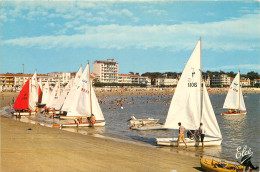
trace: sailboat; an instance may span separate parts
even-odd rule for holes
[[[74,93],[77,88],[77,85],[79,81],[82,74],[82,65],[77,72],[72,84],[72,87],[69,93],[66,97],[65,101],[64,102],[61,110],[64,111],[68,111],[70,107],[72,100],[74,96]]]
[[[22,88],[22,89],[18,96],[16,100],[13,109],[16,111],[13,114],[17,116],[35,115],[36,113],[35,111],[36,107],[35,98],[33,96],[31,89],[32,89],[31,85],[31,81],[29,78],[27,81]]]
[[[105,124],[105,120],[93,88],[92,85],[92,81],[90,77],[90,68],[88,63],[82,74],[77,84],[77,85],[76,89],[71,90],[73,95],[71,103],[68,109],[66,118],[72,118],[76,121],[73,123],[64,123],[60,125],[63,127],[80,127],[91,126],[91,125],[88,118],[93,114],[94,114],[96,121],[93,126],[104,126]]]
[[[247,113],[245,105],[243,96],[241,87],[240,86],[240,72],[238,72],[238,73],[231,84],[227,95],[223,106],[223,109],[229,109],[229,111],[227,112],[222,112],[221,115],[244,115]],[[235,109],[234,110],[232,113],[231,109]]]
[[[57,111],[61,111],[61,109],[66,99],[66,98],[68,95],[72,87],[72,85],[74,81],[74,79],[71,79],[67,85],[65,87],[63,91],[57,100],[56,105],[55,103],[54,109]]]
[[[50,109],[54,110],[55,107],[58,99],[60,95],[60,81],[58,81],[54,87],[53,90],[48,98],[46,106],[47,110],[48,109],[48,113],[53,113],[53,111],[49,111],[50,110],[52,110]]]
[[[38,107],[41,106],[42,108],[42,103],[41,105],[42,99],[42,93],[43,95],[42,88],[43,90],[42,85],[41,78],[38,80],[40,80],[38,84]]]
[[[202,122],[206,131],[206,135],[204,139],[204,145],[207,146],[220,145],[222,141],[222,137],[210,99],[208,95],[206,87],[203,81],[203,101],[201,101],[201,51],[201,40],[199,40],[191,56],[184,69],[181,77],[179,81],[172,100],[164,127],[168,129],[178,129],[178,123],[181,122],[184,127],[189,130],[194,130],[198,129],[201,122]],[[157,144],[167,146],[177,146],[177,142],[178,138],[156,138]],[[201,143],[197,138],[184,138],[188,146],[197,146]],[[180,145],[184,144],[181,140]]]
[[[47,81],[44,86],[43,89],[42,98],[41,105],[43,105],[43,106],[47,104],[48,99],[50,95],[49,86],[49,82]]]

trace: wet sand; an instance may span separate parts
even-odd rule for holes
[[[175,153],[172,153],[153,148],[136,145],[128,143],[117,142],[110,140],[98,138],[91,136],[68,132],[53,128],[49,128],[41,126],[21,122],[4,117],[1,117],[1,171],[15,172],[18,171],[24,171],[28,172],[33,171],[114,171],[164,171],[168,172],[172,170],[183,171],[199,171],[200,169],[199,157],[192,157]]]

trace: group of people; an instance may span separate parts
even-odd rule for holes
[[[203,123],[200,123],[200,126],[198,130],[198,134],[197,132],[193,133],[191,131],[187,131],[189,132],[189,135],[191,135],[195,134],[195,137],[198,136],[200,137],[202,145],[202,148],[204,148],[204,139],[206,131],[205,130],[203,126]],[[187,144],[184,137],[185,127],[181,125],[181,122],[178,123],[179,127],[179,131],[178,142],[177,141],[178,145],[178,149],[179,147],[180,141],[181,139],[184,143],[187,149]]]

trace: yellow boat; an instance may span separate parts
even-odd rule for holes
[[[200,161],[202,169],[210,172],[242,172],[244,167],[244,166],[232,164],[230,164],[226,162],[219,162],[212,159],[203,158],[202,157]]]

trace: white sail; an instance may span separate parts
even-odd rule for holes
[[[29,109],[33,111],[35,111],[36,107],[35,99],[34,98],[32,92],[32,82],[31,84],[32,80],[30,80],[29,83]]]
[[[98,100],[96,96],[95,92],[91,84],[91,90],[92,106],[92,112],[95,116],[96,120],[105,120],[104,116],[103,115],[102,111],[98,102]]]
[[[91,86],[89,75],[89,65],[88,63],[84,70],[75,90],[73,90],[73,97],[68,111],[67,116],[89,116],[91,115],[91,111],[90,92],[90,84]]]
[[[82,74],[82,66],[81,66],[76,74],[73,84],[73,85],[68,95],[65,100],[61,110],[64,111],[68,111],[70,107],[73,97],[77,88],[77,85],[79,81]]]
[[[201,110],[201,67],[200,40],[196,46],[182,73],[181,77],[176,88],[168,113],[164,127],[171,129],[178,129],[178,122],[181,122],[183,126],[187,129],[196,129],[199,127]]]
[[[221,132],[215,115],[210,99],[204,82],[203,83],[203,100],[202,115],[201,122],[202,122],[206,132],[206,135],[212,136],[220,138],[222,138]]]
[[[31,80],[31,94],[32,98],[36,104],[37,102],[38,104],[38,89],[37,76],[37,72],[36,70]]]
[[[229,90],[224,103],[223,108],[226,109],[233,109],[246,110],[246,109],[243,97],[242,92],[240,85],[240,72],[239,72],[234,79],[231,85],[230,86]]]
[[[246,111],[246,107],[244,101],[243,94],[242,93],[242,89],[240,86],[240,103],[239,110]]]
[[[49,100],[50,93],[49,89],[49,85],[48,81],[47,81],[43,88],[43,89],[42,93],[43,91],[42,99],[42,104],[47,104],[48,98]]]
[[[88,63],[84,71],[83,72],[79,82],[78,82],[76,91],[74,93],[73,100],[72,102],[69,110],[67,116],[89,116],[92,114],[91,113],[95,115],[96,120],[104,120],[104,117],[100,107],[98,101],[91,83],[92,83],[90,77],[89,69],[89,65]],[[90,90],[91,92],[91,98],[90,95]]]
[[[62,106],[63,105],[66,98],[69,93],[71,88],[72,88],[74,80],[75,79],[71,79],[67,85],[65,87],[63,91],[59,97],[56,103],[54,108],[57,110],[60,110]]]
[[[51,93],[51,94],[46,105],[46,106],[50,108],[54,108],[58,98],[60,95],[60,82],[58,81],[55,86],[52,92]]]
[[[39,80],[38,84],[41,90],[43,90],[41,78],[39,78]]]

